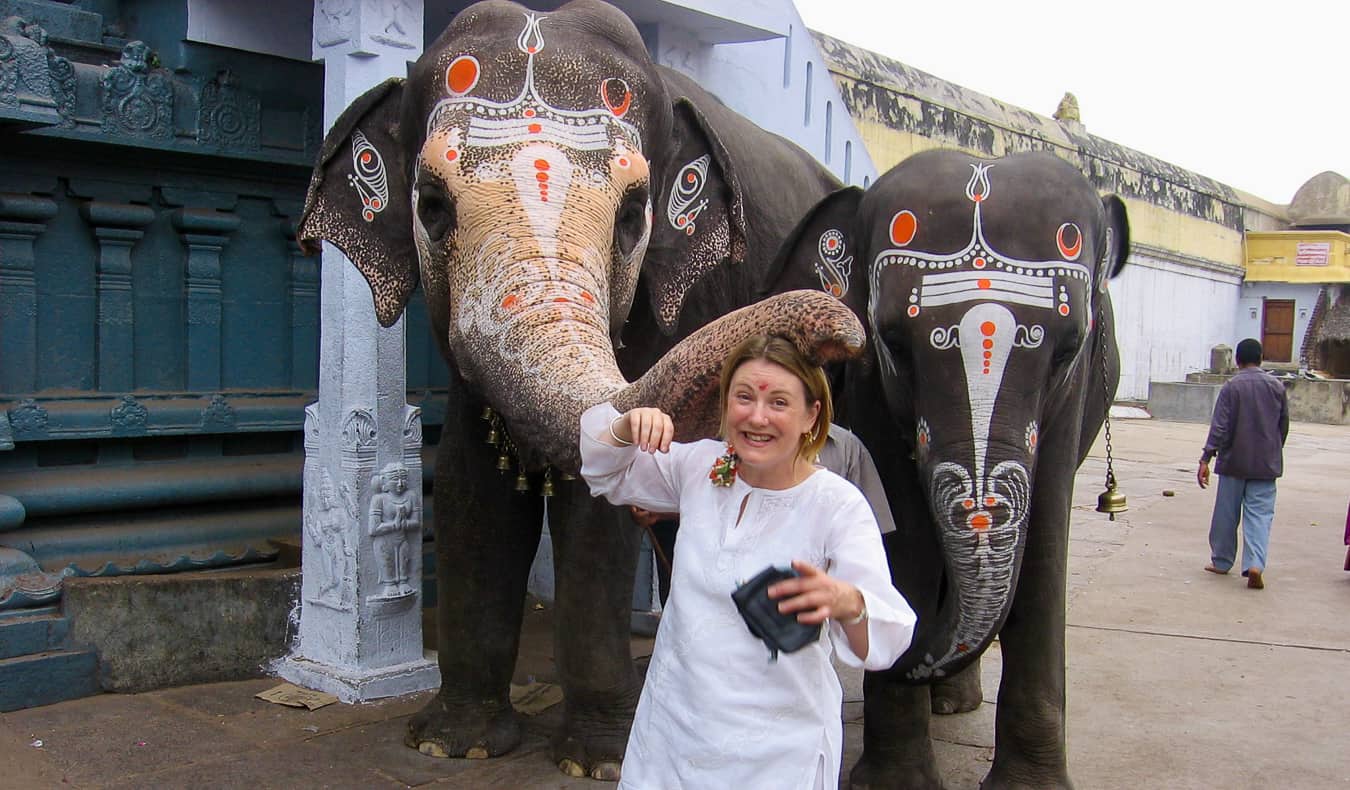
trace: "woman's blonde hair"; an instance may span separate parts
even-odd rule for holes
[[[798,457],[813,462],[825,444],[833,414],[830,388],[822,368],[811,363],[792,342],[778,335],[754,335],[741,342],[727,356],[721,371],[719,406],[720,414],[719,435],[724,439],[728,433],[726,423],[726,405],[732,378],[741,365],[752,360],[763,360],[783,367],[803,383],[807,408],[818,401],[820,408],[810,432],[801,439]]]

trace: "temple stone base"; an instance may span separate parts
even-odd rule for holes
[[[410,693],[437,687],[441,684],[435,651],[426,651],[420,660],[367,671],[355,671],[350,668],[331,667],[297,656],[287,656],[272,666],[272,673],[296,685],[333,694],[345,703],[355,703]]]

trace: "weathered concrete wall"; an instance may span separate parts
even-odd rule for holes
[[[301,575],[299,569],[264,570],[66,579],[63,608],[70,621],[72,643],[95,649],[99,657],[99,675],[105,691],[138,692],[164,687],[261,677],[264,664],[286,654],[294,627],[290,619],[299,597]]]
[[[1350,424],[1350,380],[1314,380],[1292,378],[1284,380],[1292,421],[1339,425]],[[1208,422],[1212,416],[1214,406],[1223,382],[1203,383],[1155,382],[1150,383],[1148,409],[1153,418],[1193,422]]]

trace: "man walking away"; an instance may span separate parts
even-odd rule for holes
[[[1219,480],[1209,535],[1212,561],[1204,570],[1218,574],[1227,574],[1235,560],[1239,519],[1243,530],[1243,574],[1250,589],[1263,589],[1269,536],[1274,510],[1277,480],[1283,473],[1282,449],[1288,433],[1289,419],[1286,391],[1281,382],[1261,369],[1262,349],[1258,340],[1247,338],[1238,343],[1235,356],[1240,370],[1223,386],[1216,401],[1211,425],[1196,476],[1201,489],[1207,487],[1210,476],[1209,461],[1217,455],[1216,470]]]

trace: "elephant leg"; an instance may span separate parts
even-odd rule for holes
[[[850,787],[854,790],[939,790],[942,786],[929,734],[930,710],[929,687],[909,684],[890,672],[867,672],[864,679],[864,743],[862,755],[850,774]]]
[[[1067,536],[1071,480],[1037,483],[1020,576],[1007,620],[999,635],[1003,661],[996,717],[996,744],[993,765],[981,788],[1072,788],[1067,768],[1065,740],[1065,583],[1067,563]],[[1073,470],[1072,461],[1042,457],[1040,468]]]
[[[978,708],[983,700],[983,694],[980,670],[980,660],[976,659],[967,667],[953,676],[936,681],[931,685],[931,707],[933,713],[943,715],[969,712]]]
[[[555,662],[565,694],[565,719],[553,739],[553,756],[560,769],[572,776],[617,781],[640,688],[630,650],[633,586],[641,532],[623,510],[591,497],[584,482],[578,481],[559,486],[559,495],[549,503],[550,527],[555,553],[556,607]]]
[[[437,642],[442,683],[439,694],[410,720],[405,744],[431,756],[482,758],[501,755],[516,747],[521,739],[521,725],[509,699],[509,686],[518,650],[528,572],[539,540],[543,519],[541,498],[513,491],[514,475],[496,472],[493,450],[482,443],[487,427],[478,417],[479,406],[471,406],[453,394],[438,452],[435,485],[436,554],[438,595]]]

